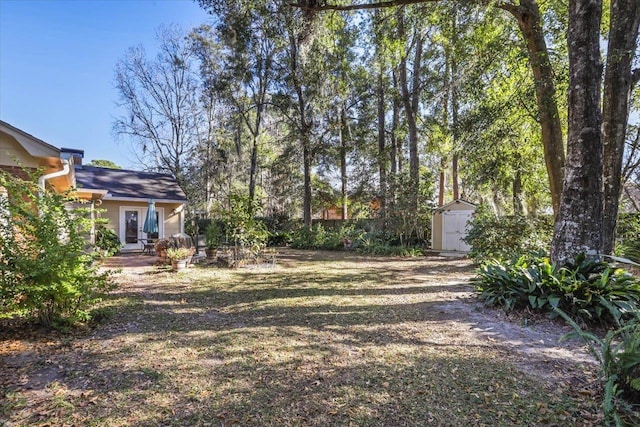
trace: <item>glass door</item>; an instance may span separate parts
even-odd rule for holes
[[[147,207],[120,207],[120,239],[123,244],[123,250],[127,251],[136,250],[142,250],[148,239],[158,240],[163,234],[163,209],[159,208],[156,213],[158,222],[159,233],[146,234],[143,230],[144,223],[147,212]]]

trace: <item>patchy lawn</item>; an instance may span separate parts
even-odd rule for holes
[[[106,304],[112,309],[112,316],[90,331],[68,335],[0,331],[0,382],[3,394],[0,425],[13,426],[409,426],[581,426],[598,425],[595,366],[577,342],[557,344],[557,339],[569,329],[544,320],[508,319],[501,312],[484,308],[476,299],[466,281],[474,272],[468,260],[439,258],[391,258],[365,257],[347,253],[281,251],[276,266],[232,270],[197,268],[178,274],[152,268],[126,270],[117,277],[122,287]]]

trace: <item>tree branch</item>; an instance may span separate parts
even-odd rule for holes
[[[312,0],[301,0],[296,3],[289,3],[290,6],[299,8],[306,11],[314,12],[330,10],[339,11],[348,11],[370,9],[384,8],[432,2],[437,2],[440,0],[389,0],[363,4],[341,5],[336,5],[328,4],[325,2],[319,2]]]

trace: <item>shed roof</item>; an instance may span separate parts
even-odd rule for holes
[[[469,208],[469,210],[475,210],[476,206],[476,205],[472,203],[462,199],[457,199],[437,208],[434,210],[440,212],[444,211],[449,210],[454,206],[458,207],[459,206],[464,206]]]
[[[76,166],[76,180],[79,190],[85,190],[108,191],[104,199],[150,199],[180,202],[186,202],[185,194],[173,176],[168,174],[96,167],[92,166]]]

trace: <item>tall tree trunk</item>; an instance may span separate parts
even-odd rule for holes
[[[602,120],[600,106],[601,95],[600,90],[602,71],[599,48],[599,34],[602,6],[602,0],[569,0],[569,26],[568,35],[570,78],[569,85],[569,124],[566,165],[563,191],[559,210],[556,220],[551,250],[551,259],[558,264],[563,264],[574,259],[581,252],[597,254],[602,252],[603,234],[602,177],[603,167],[602,160],[603,146],[601,130]]]
[[[512,185],[513,208],[514,214],[519,216],[524,214],[523,199],[522,178],[520,170],[517,170],[514,177]]]
[[[295,34],[289,33],[289,45],[291,49],[290,58],[294,92],[295,92],[296,104],[299,122],[297,123],[299,135],[299,139],[303,149],[303,173],[304,177],[303,200],[303,219],[305,227],[310,228],[312,224],[311,212],[312,196],[311,173],[313,158],[313,152],[311,140],[311,125],[312,121],[307,116],[308,103],[302,82],[304,81],[303,76],[302,54],[299,51],[298,38]]]
[[[389,195],[388,199],[389,203],[389,211],[393,213],[395,208],[395,204],[397,196],[397,178],[401,169],[400,164],[400,158],[401,154],[398,142],[397,132],[399,121],[399,116],[400,104],[397,96],[393,96],[392,109],[392,120],[390,134],[390,176]]]
[[[305,132],[302,136],[303,140],[303,166],[304,180],[303,213],[304,227],[310,228],[312,224],[311,213],[312,189],[311,183],[312,149],[309,135]]]
[[[452,159],[452,183],[453,199],[456,200],[460,199],[459,188],[458,168],[459,160],[459,156],[457,152],[454,152]]]
[[[443,206],[444,204],[445,189],[446,179],[446,159],[443,155],[440,162],[439,182],[438,201],[438,206]]]
[[[252,143],[250,165],[250,171],[249,192],[250,210],[254,209],[253,208],[253,204],[255,196],[256,178],[257,172],[257,163],[258,141],[258,136],[253,134],[252,139]]]
[[[456,81],[457,77],[457,64],[456,57],[457,33],[458,29],[457,22],[457,9],[453,11],[452,22],[452,29],[451,36],[452,38],[449,62],[450,66],[449,97],[451,104],[451,121],[449,129],[452,140],[452,183],[453,199],[457,201],[460,197],[458,168],[459,160],[459,146],[458,111],[459,107],[457,94],[458,94]]]
[[[419,72],[422,53],[423,43],[421,35],[415,34],[415,52],[414,57],[412,87],[409,87],[408,78],[408,67],[406,54],[400,59],[399,70],[399,80],[404,108],[407,122],[409,138],[409,172],[411,192],[410,208],[413,214],[417,214],[419,187],[419,168],[418,145],[417,114],[417,108],[419,100],[419,90],[420,86],[419,81],[420,72]],[[398,29],[399,37],[404,39],[405,33],[403,18],[403,11],[399,8],[398,17]]]
[[[610,27],[606,67],[604,82],[603,105],[604,170],[604,237],[603,250],[605,254],[612,254],[615,248],[615,235],[622,182],[622,169],[626,131],[628,122],[630,97],[632,86],[632,61],[637,39],[640,19],[640,0],[611,0],[610,11]]]
[[[348,147],[347,140],[347,121],[346,108],[343,102],[340,114],[340,142],[341,140],[340,152],[341,185],[341,194],[342,202],[341,219],[344,220],[348,219],[348,192],[347,183],[348,179],[347,174],[347,151]]]
[[[387,198],[388,194],[387,187],[387,177],[388,159],[386,147],[385,128],[385,95],[383,73],[383,67],[381,63],[378,77],[377,86],[377,116],[378,138],[378,158],[379,180],[380,215],[382,231],[386,230],[387,204]]]
[[[562,191],[565,156],[562,133],[562,129],[555,94],[555,88],[553,73],[543,32],[541,16],[536,0],[520,0],[520,6],[502,3],[499,7],[510,12],[517,20],[524,39],[526,41],[530,64],[533,74],[538,108],[545,162],[546,166],[554,213],[558,213]]]

